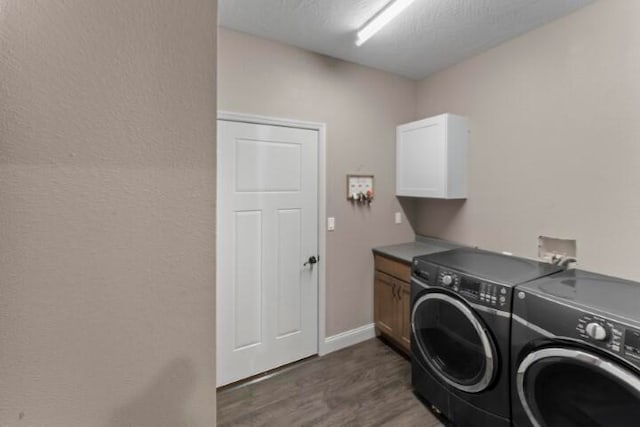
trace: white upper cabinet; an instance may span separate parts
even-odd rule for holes
[[[463,199],[467,197],[468,158],[468,141],[469,135],[468,120],[464,117],[448,114],[437,116],[397,126],[396,141],[396,196],[450,199]]]

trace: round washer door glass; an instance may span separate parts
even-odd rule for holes
[[[497,369],[494,345],[479,319],[466,304],[457,298],[442,293],[435,292],[424,295],[415,302],[412,312],[412,327],[413,337],[420,351],[420,356],[436,375],[455,388],[468,392],[480,392],[489,386]]]
[[[561,427],[640,426],[640,378],[637,374],[614,362],[585,351],[566,348],[547,348],[532,352],[520,363],[516,375],[517,392],[521,403],[534,426]]]

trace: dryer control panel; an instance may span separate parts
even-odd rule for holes
[[[503,310],[510,311],[511,293],[511,288],[500,284],[489,282],[462,274],[448,269],[440,268],[436,279],[437,285],[451,290],[461,295],[470,302],[481,305]]]

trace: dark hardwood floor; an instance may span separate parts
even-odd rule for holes
[[[429,427],[442,426],[413,394],[410,384],[410,363],[378,339],[373,339],[325,356],[310,359],[263,380],[220,390],[217,395],[218,409],[218,426],[380,426],[399,427],[424,426]]]

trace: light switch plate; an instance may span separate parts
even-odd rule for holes
[[[395,224],[401,224],[402,222],[402,216],[401,212],[395,212]]]
[[[330,231],[334,231],[335,229],[335,217],[328,217],[327,220],[327,230]]]

